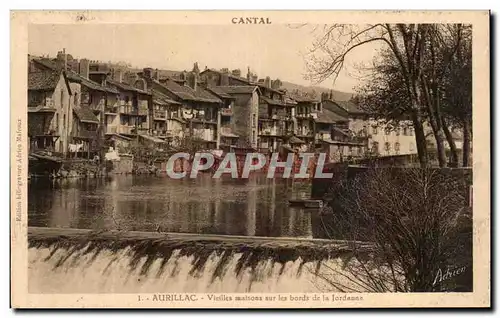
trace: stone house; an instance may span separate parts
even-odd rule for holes
[[[413,154],[417,153],[413,128],[410,121],[401,121],[397,127],[390,126],[384,122],[377,119],[372,115],[359,108],[357,105],[350,101],[336,101],[329,99],[322,100],[323,107],[341,116],[348,118],[348,123],[346,128],[352,136],[360,140],[364,138],[367,150],[371,155],[384,156]]]
[[[244,86],[224,86],[210,87],[209,90],[210,90],[219,96],[232,96],[232,102],[230,108],[226,107],[221,114],[226,113],[220,117],[222,118],[230,116],[230,123],[222,126],[223,136],[232,135],[238,137],[237,146],[255,148],[257,147],[259,99],[260,89],[256,86],[242,85]]]
[[[134,139],[138,134],[148,134],[150,127],[150,118],[149,120],[150,110],[153,108],[152,97],[151,93],[123,82],[116,81],[111,79],[106,79],[106,85],[117,90],[118,94],[117,98],[118,102],[111,107],[107,107],[106,114],[107,134],[121,134]]]
[[[61,70],[37,70],[29,68],[28,77],[28,125],[29,151],[32,152],[43,150],[66,157],[71,134],[73,110],[73,104],[71,101],[71,96],[72,92],[65,72]]]
[[[219,128],[220,124],[220,110],[223,106],[223,101],[215,95],[200,85],[199,78],[199,70],[197,64],[195,63],[193,70],[187,74],[182,74],[181,79],[164,78],[160,79],[154,71],[150,68],[145,68],[142,73],[138,74],[139,79],[136,80],[136,86],[148,90],[154,89],[165,95],[170,99],[181,104],[180,114],[180,118],[186,122],[186,129],[183,136],[195,138],[201,141],[207,149],[215,149],[219,148],[220,138]]]

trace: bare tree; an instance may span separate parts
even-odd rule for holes
[[[314,43],[307,62],[310,78],[319,82],[331,77],[337,78],[339,72],[343,69],[346,58],[353,50],[372,42],[381,42],[394,61],[393,65],[403,85],[404,92],[409,103],[406,112],[414,127],[417,149],[421,166],[425,168],[428,164],[428,157],[424,127],[424,123],[427,119],[434,132],[437,147],[440,166],[446,166],[446,156],[443,144],[445,138],[443,128],[443,122],[440,104],[441,97],[440,86],[448,68],[457,52],[461,37],[446,34],[460,34],[461,27],[432,24],[390,24],[356,25],[335,24],[324,26],[322,35]],[[399,108],[402,104],[394,105]]]
[[[321,276],[333,289],[342,291],[375,292],[429,292],[439,290],[444,287],[437,284],[435,278],[439,270],[449,265],[460,266],[472,264],[471,249],[472,229],[470,216],[471,212],[466,203],[464,176],[459,172],[456,177],[442,170],[386,168],[382,169],[372,169],[350,180],[340,182],[333,187],[330,194],[332,199],[327,203],[332,214],[324,221],[326,229],[334,239],[342,238],[351,240],[354,248],[353,257],[345,262],[342,270],[330,268],[331,272]],[[359,241],[373,243],[373,249],[369,251],[356,247]]]

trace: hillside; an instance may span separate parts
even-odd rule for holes
[[[310,93],[314,90],[317,94],[318,98],[320,97],[323,92],[329,93],[330,91],[331,90],[323,87],[315,86],[305,86],[283,81],[281,87],[287,90],[288,91],[292,91],[296,89],[300,90],[301,91]],[[339,91],[333,90],[333,99],[335,100],[342,101],[346,101],[350,99],[353,94]]]
[[[323,87],[315,86],[305,86],[285,81],[282,81],[282,85],[281,88],[285,89],[290,92],[296,89],[305,92],[310,93],[315,90],[318,100],[320,97],[323,92],[329,93],[331,90]],[[335,90],[333,90],[333,99],[340,101],[347,101],[352,97],[352,93],[343,92]],[[178,77],[181,72],[179,71],[167,70],[163,69],[159,69],[160,77]],[[130,71],[137,72],[141,72],[143,69],[135,68],[129,68]]]

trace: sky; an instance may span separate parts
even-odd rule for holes
[[[194,62],[198,62],[201,71],[207,66],[213,68],[241,69],[243,76],[247,76],[247,66],[261,78],[267,76],[302,85],[315,84],[303,78],[307,71],[303,56],[310,49],[315,38],[320,32],[312,26],[294,27],[286,25],[186,25],[108,24],[91,25],[31,24],[28,31],[29,53],[35,55],[48,55],[53,58],[63,48],[75,58],[84,58],[103,61],[126,62],[140,68],[147,67],[180,71],[192,69]],[[346,67],[334,83],[332,78],[323,82],[319,86],[346,92],[353,92],[355,87],[361,83],[355,65],[370,62],[375,55],[376,46],[353,50],[346,62]]]

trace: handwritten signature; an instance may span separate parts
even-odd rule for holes
[[[450,279],[459,275],[465,272],[467,268],[466,266],[461,266],[463,267],[459,267],[453,268],[447,267],[445,271],[443,271],[440,269],[437,271],[433,284],[434,285]]]

